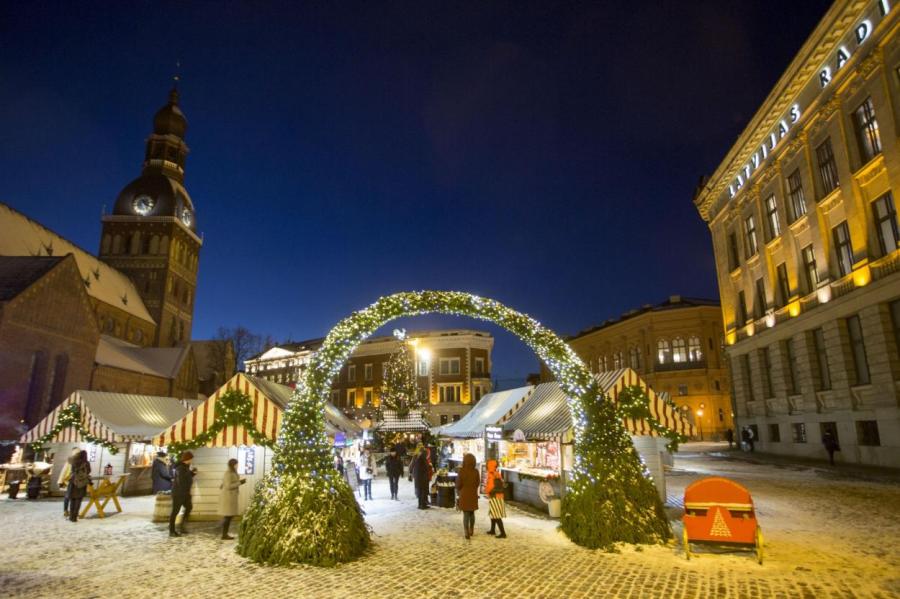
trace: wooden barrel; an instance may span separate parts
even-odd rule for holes
[[[172,497],[168,494],[157,494],[155,498],[155,505],[152,522],[168,522],[172,508]]]

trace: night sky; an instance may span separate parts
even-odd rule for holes
[[[181,59],[181,105],[189,120],[186,180],[204,238],[193,337],[211,337],[219,326],[240,324],[282,340],[321,337],[342,317],[393,291],[433,288],[477,292],[526,312],[562,334],[570,334],[671,294],[716,298],[717,290],[709,232],[691,203],[698,178],[714,170],[831,3],[820,1],[691,0],[686,2],[559,3],[555,2],[330,3],[0,2],[0,199],[92,252],[98,252],[101,209],[111,208],[120,189],[138,175],[153,113],[165,103],[177,59]],[[406,327],[458,326],[486,328],[496,335],[494,376],[505,386],[520,383],[538,364],[525,346],[495,327],[460,317],[422,317],[403,323]]]

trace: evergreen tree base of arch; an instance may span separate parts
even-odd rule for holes
[[[239,554],[253,561],[270,565],[290,565],[299,563],[327,567],[355,560],[368,550],[371,544],[370,531],[354,493],[346,482],[335,476],[330,481],[294,473],[281,475],[276,481],[272,475],[265,478],[257,488],[251,504],[243,515],[237,549]]]

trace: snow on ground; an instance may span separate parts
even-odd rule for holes
[[[495,539],[483,533],[487,525],[486,502],[476,514],[476,537],[468,543],[462,537],[461,515],[450,509],[416,510],[411,484],[401,480],[401,502],[390,501],[385,479],[376,479],[374,501],[364,503],[374,533],[375,549],[363,559],[331,569],[262,567],[248,562],[233,552],[234,542],[221,542],[214,523],[194,523],[189,536],[169,540],[165,525],[150,522],[153,505],[150,497],[123,498],[124,512],[101,520],[93,516],[74,525],[61,517],[61,500],[0,500],[0,533],[10,548],[0,568],[0,596],[31,597],[345,597],[356,594],[368,597],[591,597],[602,596],[629,597],[900,597],[900,485],[855,480],[804,467],[779,467],[682,452],[668,481],[676,538],[680,538],[679,503],[685,485],[706,475],[727,476],[747,486],[753,495],[767,543],[766,563],[760,567],[750,553],[703,553],[688,563],[678,541],[667,546],[623,547],[619,553],[592,552],[576,546],[557,530],[555,521],[513,508],[506,522],[509,539]]]

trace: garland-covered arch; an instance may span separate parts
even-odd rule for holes
[[[609,547],[615,542],[654,543],[668,539],[672,535],[653,482],[646,477],[639,458],[612,403],[601,395],[593,378],[574,351],[555,334],[534,319],[493,300],[461,292],[425,291],[398,293],[384,298],[338,322],[314,356],[286,412],[275,453],[273,473],[260,484],[242,521],[238,552],[254,561],[273,564],[307,563],[317,565],[332,565],[358,558],[371,544],[369,531],[353,492],[333,468],[331,449],[324,428],[324,405],[329,395],[331,382],[358,345],[385,324],[397,318],[432,313],[463,315],[493,322],[519,337],[544,361],[570,399],[575,439],[573,472],[562,507],[561,528],[577,544],[591,548]]]

